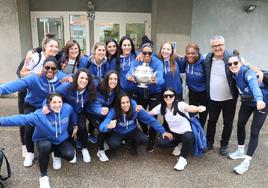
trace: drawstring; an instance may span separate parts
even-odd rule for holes
[[[76,99],[76,103],[79,103],[80,102],[79,97],[80,94],[81,96],[81,106],[83,109],[84,105],[84,101],[83,94],[85,90],[80,91],[82,92],[77,91],[76,94],[77,94]]]
[[[123,117],[124,125],[126,125],[126,129],[128,129],[128,121],[126,115],[127,114],[123,114]]]
[[[54,113],[55,120],[54,118],[55,123],[56,135],[56,139],[58,137],[57,124],[56,117],[56,113]]]
[[[59,111],[58,118],[59,125],[60,131],[60,135],[62,133],[61,122],[60,113]]]

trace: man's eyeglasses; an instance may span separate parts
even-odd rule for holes
[[[150,56],[152,55],[152,52],[148,52],[144,51],[142,52],[145,57],[147,54]]]
[[[176,95],[174,94],[164,94],[163,97],[165,98],[169,98],[167,97],[172,98]]]
[[[228,63],[228,66],[231,67],[232,65],[237,66],[239,62],[237,61],[236,61],[232,63]]]
[[[219,44],[217,45],[213,45],[210,47],[215,48],[221,47],[220,48],[224,46],[224,44]]]
[[[48,71],[50,70],[55,71],[58,69],[56,67],[46,66],[43,68]]]

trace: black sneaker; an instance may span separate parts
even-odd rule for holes
[[[149,140],[147,144],[146,151],[150,153],[152,153],[154,150],[153,145],[154,147],[154,142]]]
[[[223,156],[227,156],[229,154],[227,150],[227,146],[221,146],[220,149],[219,154]]]
[[[203,153],[208,152],[208,151],[213,149],[213,144],[211,143],[207,143],[207,149],[206,147],[203,151]]]

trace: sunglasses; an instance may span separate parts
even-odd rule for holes
[[[228,66],[231,67],[232,65],[237,66],[239,62],[237,61],[236,61],[232,63],[228,63]]]
[[[152,55],[152,52],[146,52],[144,51],[142,52],[145,57],[147,54],[150,56]]]
[[[58,69],[56,67],[46,66],[43,68],[48,71],[50,70],[55,71]]]
[[[164,94],[163,97],[165,98],[169,98],[167,97],[172,98],[176,95],[174,94]]]

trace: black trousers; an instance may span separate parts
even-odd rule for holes
[[[83,148],[87,148],[88,144],[88,139],[87,139],[88,137],[86,123],[86,113],[84,110],[78,114],[78,131],[77,135],[79,140],[81,141],[82,147]]]
[[[26,96],[27,92],[27,90],[25,89],[18,92],[18,108],[19,114],[24,114],[24,100]],[[24,135],[25,133],[25,127],[23,126],[19,128],[20,130],[20,137],[22,145],[25,145]]]
[[[237,131],[238,144],[240,145],[244,145],[246,136],[246,130],[245,128],[248,120],[252,113],[253,113],[253,118],[251,123],[250,136],[247,152],[247,156],[248,155],[252,157],[257,147],[259,138],[259,133],[264,123],[268,113],[268,109],[267,105],[262,111],[257,110],[256,107],[250,106],[248,105],[244,102],[242,102],[239,112],[238,118]]]
[[[137,95],[137,104],[142,105],[144,109],[147,109],[148,106],[150,111],[151,110],[160,103],[161,99],[161,93],[158,94],[151,94],[147,97],[149,98],[145,98],[145,96],[140,94]],[[149,127],[145,124],[139,121],[139,123],[143,131],[146,135],[149,135],[149,140],[153,142],[155,142],[154,141],[156,137],[156,132],[153,128]],[[157,116],[153,116],[156,118],[157,120]]]
[[[221,146],[226,146],[228,145],[231,134],[232,133],[233,121],[235,114],[236,104],[236,100],[232,99],[224,101],[215,101],[209,100],[208,108],[209,114],[209,118],[207,126],[207,142],[212,145],[213,145],[214,141],[214,137],[215,135],[217,122],[220,114],[222,111],[223,121],[223,129],[221,137]]]
[[[29,152],[33,153],[34,151],[34,142],[32,140],[33,133],[34,131],[34,127],[32,126],[25,126],[25,131],[24,138],[27,150]],[[35,107],[27,103],[24,103],[24,114],[28,114],[35,111],[36,109]]]
[[[205,106],[207,109],[207,110],[201,113],[199,113],[199,119],[202,126],[204,128],[206,121],[208,113],[208,102],[207,95],[206,91],[202,92],[194,92],[190,90],[189,91],[189,104],[192,105],[198,106],[201,105]],[[191,115],[195,115],[197,114],[193,114]]]
[[[169,138],[159,138],[158,142],[159,146],[159,147],[164,148],[170,148],[175,147],[179,144],[177,143],[182,143],[181,153],[180,156],[184,157],[182,158],[187,158],[188,154],[192,151],[193,147],[194,137],[193,133],[190,131],[188,131],[183,134],[179,134],[172,132],[170,132],[173,136],[174,139],[172,140],[167,139]]]
[[[121,134],[116,132],[112,132],[110,136],[107,140],[107,144],[108,144],[110,149],[113,151],[114,151],[120,147],[122,140],[129,140],[133,141],[131,142],[134,146],[141,145],[147,143],[148,139],[146,135],[138,128],[136,128],[130,132],[126,134]]]
[[[47,140],[43,140],[36,143],[36,145],[38,152],[38,157],[39,165],[41,176],[42,177],[47,175],[47,172],[49,160],[49,154],[54,151],[54,155],[57,157],[59,157],[68,161],[70,161],[74,158],[75,152],[75,150],[70,141],[68,139],[58,145],[56,145]]]

